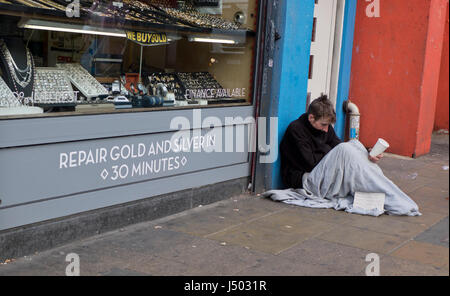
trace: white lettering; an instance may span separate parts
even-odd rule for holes
[[[154,145],[152,142],[149,148],[149,151],[148,156],[155,155],[156,155]]]
[[[79,151],[78,154],[78,166],[82,166],[81,165],[86,159],[86,152],[84,151]],[[90,152],[91,154],[91,151]]]
[[[176,156],[175,159],[175,163],[176,165],[174,167],[175,170],[179,168],[180,166],[179,160],[179,156]]]
[[[66,16],[70,18],[75,17],[80,17],[80,4],[79,0],[74,0],[73,2],[69,4],[66,8]]]
[[[369,2],[374,1],[366,7],[366,16],[370,18],[376,18],[380,17],[380,0],[366,0],[366,2]]]
[[[261,154],[260,157],[260,163],[274,163],[278,156],[278,117],[271,117],[270,123],[270,127],[269,144],[267,144],[266,119],[265,117],[259,117],[258,120],[258,127],[259,125],[258,134],[258,148]]]
[[[115,161],[119,159],[120,157],[119,148],[118,146],[114,146],[110,151],[110,156],[111,160]],[[116,153],[113,151],[117,151]]]
[[[107,154],[107,149],[103,148],[100,148],[100,158],[99,162],[101,163],[103,162],[107,162],[106,158]]]
[[[370,262],[372,263],[368,264],[365,270],[366,277],[367,276],[379,276],[380,274],[380,258],[378,254],[374,253],[370,253],[366,256],[365,260],[366,262]]]
[[[75,151],[69,153],[69,167],[76,167],[77,160],[76,162],[76,156],[77,152]]]
[[[133,163],[132,169],[132,173],[131,176],[135,176],[136,175],[141,176],[142,174],[142,163],[138,163],[140,164],[137,166]]]
[[[164,148],[163,143],[158,142],[157,145],[157,154],[162,153],[164,153]]]
[[[121,158],[125,160],[129,158],[131,154],[131,149],[129,145],[124,145],[123,147],[122,145],[121,152]],[[124,152],[125,151],[127,152]]]
[[[60,153],[60,164],[59,168],[61,169],[64,168],[62,167],[67,168],[68,155],[65,153]]]
[[[145,155],[145,151],[146,147],[145,144],[141,143],[139,143],[138,146],[138,156],[139,158],[144,156]]]
[[[87,165],[92,164],[90,163],[95,164],[95,162],[93,154],[91,150],[90,150],[87,157],[86,164]],[[97,155],[96,159],[98,159],[98,148],[96,151],[96,157]]]
[[[78,254],[74,253],[68,253],[65,260],[66,262],[70,262],[66,268],[65,272],[66,274],[66,276],[79,276],[80,274],[80,259]]]
[[[171,149],[171,142],[168,140],[167,139],[164,143],[164,153],[169,153]]]

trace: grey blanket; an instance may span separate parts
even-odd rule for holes
[[[270,190],[262,194],[263,196],[268,197],[276,201],[280,201],[285,203],[314,208],[333,208],[336,210],[345,210],[346,212],[367,215],[378,216],[385,212],[391,215],[421,216],[421,214],[416,203],[391,181],[384,175],[380,167],[368,159],[368,153],[364,146],[357,140],[339,144],[324,157],[303,182],[303,189]],[[385,200],[384,211],[380,211],[376,209],[367,211],[361,208],[353,207],[353,199],[355,192],[368,192],[385,193]]]

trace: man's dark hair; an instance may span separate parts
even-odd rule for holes
[[[313,101],[309,106],[308,111],[307,113],[313,115],[315,120],[326,119],[330,119],[331,123],[335,123],[336,121],[336,115],[332,102],[328,99],[327,95],[323,95]]]

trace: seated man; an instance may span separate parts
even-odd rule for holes
[[[332,104],[325,95],[311,102],[308,112],[290,124],[281,142],[280,148],[281,160],[281,177],[288,190],[272,190],[262,194],[275,200],[296,205],[319,208],[332,208],[349,212],[377,216],[383,213],[378,210],[367,211],[353,208],[353,199],[355,192],[364,192],[385,193],[385,199],[384,210],[389,214],[415,216],[420,215],[417,204],[412,200],[383,174],[377,163],[383,156],[382,154],[372,158],[363,145],[357,139],[344,143],[337,137],[331,124],[337,119]]]
[[[310,105],[307,112],[291,123],[287,129],[280,145],[281,161],[281,173],[284,184],[291,188],[303,188],[303,176],[307,173],[311,172],[314,168],[329,151],[342,142],[336,135],[334,130],[331,124],[336,123],[336,115],[332,103],[328,99],[326,94],[313,101]],[[376,163],[383,157],[383,153],[376,157],[368,156],[371,161]]]

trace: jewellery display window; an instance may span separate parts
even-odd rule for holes
[[[45,117],[99,113],[140,112],[181,108],[191,108],[226,107],[252,104],[257,40],[259,0],[184,0],[139,0],[108,1],[60,0],[0,0],[0,74],[0,118]]]

